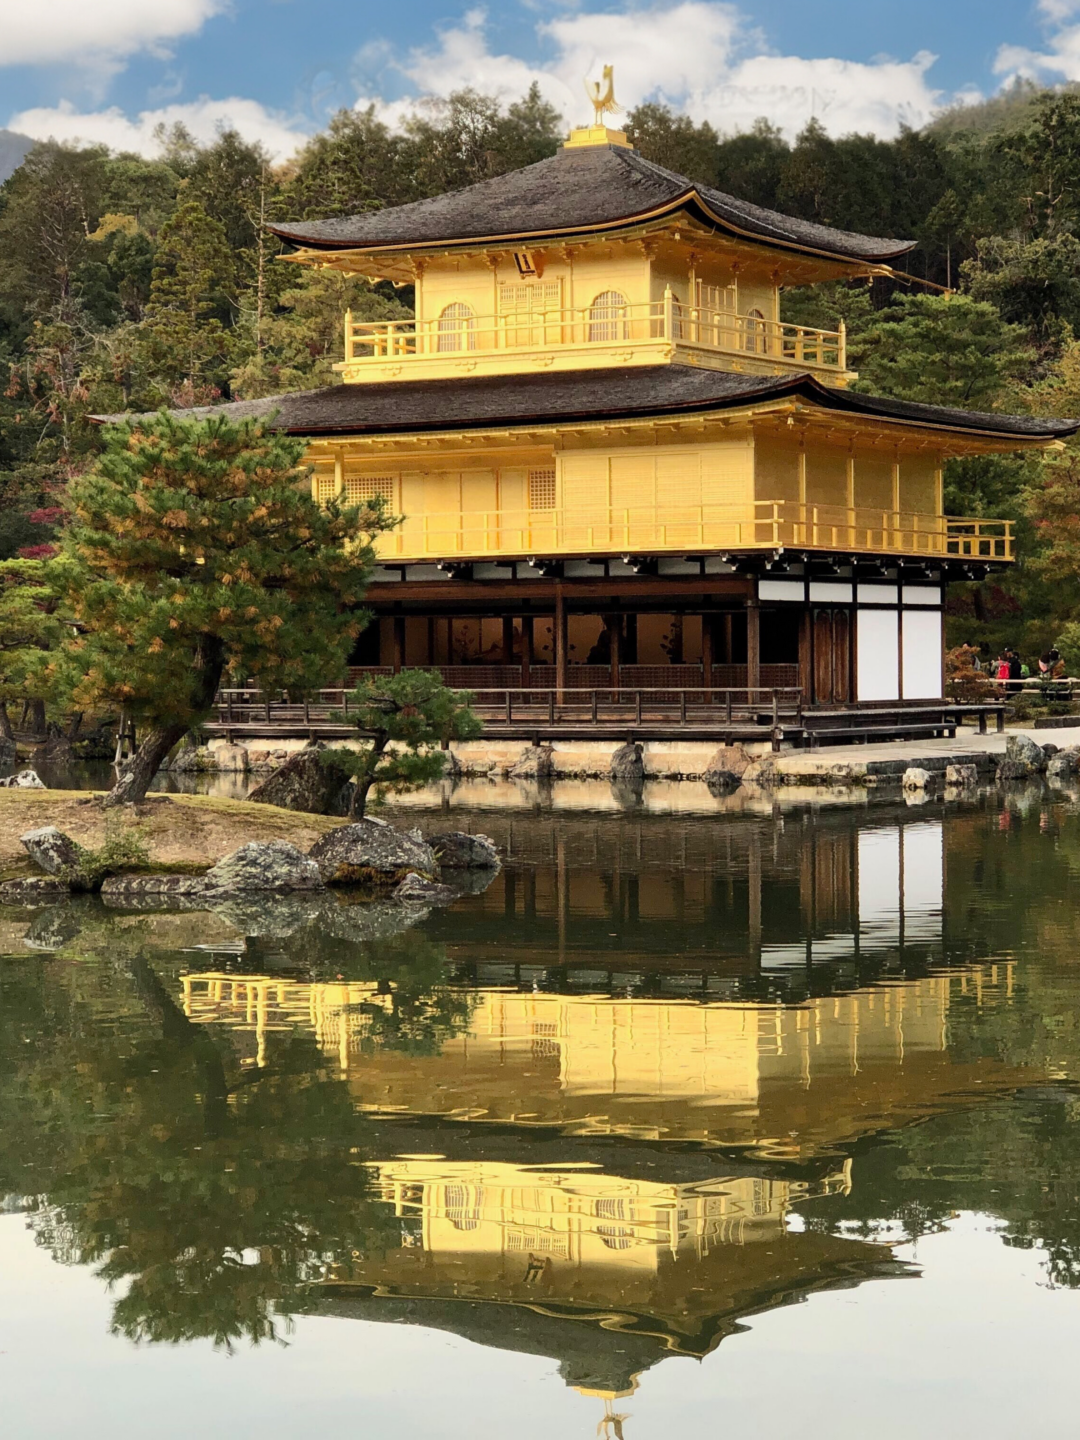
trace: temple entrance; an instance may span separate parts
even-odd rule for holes
[[[838,608],[814,608],[811,613],[811,672],[812,692],[810,697],[814,703],[847,703],[851,698],[851,619],[849,610]]]

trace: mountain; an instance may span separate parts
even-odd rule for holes
[[[0,129],[0,183],[6,181],[22,162],[34,142],[28,137],[7,129]]]

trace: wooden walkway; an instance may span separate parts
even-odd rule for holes
[[[983,734],[991,715],[1002,730],[1004,704],[963,705],[925,701],[804,708],[801,690],[792,687],[759,689],[563,688],[474,689],[474,708],[483,723],[483,738],[541,741],[565,739],[646,740],[771,741],[775,750],[785,742],[813,747],[821,743],[952,736],[967,715],[975,717]],[[272,700],[253,690],[225,690],[219,694],[214,714],[202,728],[209,734],[230,739],[273,738],[343,739],[358,734],[350,712],[350,692],[339,688],[324,690],[308,701]]]

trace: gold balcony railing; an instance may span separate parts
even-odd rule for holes
[[[511,558],[635,553],[646,554],[669,553],[687,554],[748,549],[813,549],[848,552],[1011,561],[1014,557],[1012,521],[968,519],[868,508],[759,501],[740,505],[593,507],[575,505],[571,514],[557,509],[430,513],[408,516],[400,527],[378,538],[377,550],[381,559],[430,560]]]
[[[576,347],[621,350],[628,346],[665,342],[787,366],[841,372],[846,371],[846,339],[843,323],[837,331],[826,331],[772,321],[755,314],[740,314],[679,303],[669,291],[661,300],[637,304],[593,304],[586,307],[506,312],[498,315],[444,314],[434,319],[381,322],[356,321],[348,311],[345,323],[345,365],[368,361],[381,362],[422,357],[465,358],[484,354],[554,350]]]

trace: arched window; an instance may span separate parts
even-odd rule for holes
[[[475,348],[474,311],[465,303],[454,303],[444,308],[438,318],[437,351],[442,352],[456,351]]]
[[[758,309],[750,309],[745,318],[744,343],[744,350],[755,353],[765,353],[767,348],[766,339],[766,327],[764,313]]]
[[[627,321],[628,303],[624,295],[612,290],[603,292],[595,297],[589,311],[588,341],[593,342],[613,341],[628,338],[628,325]]]

